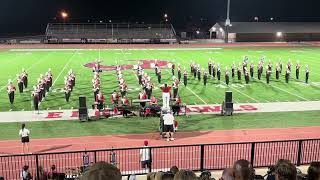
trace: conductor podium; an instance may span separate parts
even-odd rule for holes
[[[222,103],[221,112],[222,115],[233,115],[233,107],[232,96],[232,92],[230,91],[226,91],[225,94],[225,101]]]
[[[86,97],[84,96],[80,96],[79,99],[79,120],[82,121],[87,121],[89,119],[88,114],[88,109],[86,105]]]

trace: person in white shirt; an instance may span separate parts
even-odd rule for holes
[[[174,117],[170,111],[166,112],[164,112],[163,120],[164,122],[164,132],[165,132],[167,137],[167,141],[173,141],[174,139],[173,135],[174,133],[174,126],[173,128],[174,121]]]
[[[141,166],[143,169],[150,168],[151,166],[151,154],[150,149],[148,145],[148,141],[146,139],[144,142],[144,146],[143,146],[141,150],[140,148],[140,156]]]
[[[19,132],[19,136],[21,137],[21,141],[23,146],[22,147],[23,153],[25,153],[25,148],[27,149],[27,153],[29,153],[29,149],[28,144],[30,140],[29,139],[30,132],[29,130],[25,128],[25,124],[23,122],[22,127]]]

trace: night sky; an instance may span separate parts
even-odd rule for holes
[[[60,18],[56,18],[62,9],[70,13],[70,17],[67,22],[96,22],[101,20],[106,21],[110,19],[114,22],[130,22],[159,23],[162,18],[164,13],[168,14],[170,22],[178,29],[185,29],[187,24],[192,24],[199,27],[205,27],[213,24],[218,21],[224,21],[226,17],[226,12],[227,0],[0,0],[0,35],[24,33],[27,34],[43,34],[47,23],[50,22],[62,22]],[[259,17],[259,21],[268,21],[270,17],[274,17],[275,21],[320,21],[320,11],[318,8],[320,5],[320,0],[237,0],[231,0],[231,21],[252,21],[255,16]]]

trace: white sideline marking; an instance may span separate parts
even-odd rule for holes
[[[74,52],[73,55],[69,58],[68,62],[64,65],[64,67],[58,75],[54,82],[53,81],[52,87],[54,87],[54,85],[57,81],[61,75],[64,71],[67,66],[68,66],[75,54]]]
[[[292,93],[288,91],[278,87],[271,84],[269,84],[269,85],[282,91],[292,95],[300,98],[301,99],[306,100],[304,101],[309,101],[309,100],[303,97]],[[259,81],[265,84],[267,83],[261,80],[257,80]]]
[[[188,87],[186,87],[187,89],[197,97],[204,103],[207,104],[204,100],[193,91]]]
[[[231,86],[229,87],[235,90],[241,94],[255,101],[255,102],[259,103],[259,101],[248,95],[244,93],[243,93],[237,89]],[[223,82],[223,84],[227,85],[226,84],[226,83]]]

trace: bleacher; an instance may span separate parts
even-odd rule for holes
[[[50,24],[47,25],[46,32],[46,37],[47,43],[176,43],[176,37],[174,29],[171,24],[126,24],[104,23],[96,23],[98,24],[90,23],[80,24],[70,23]]]

